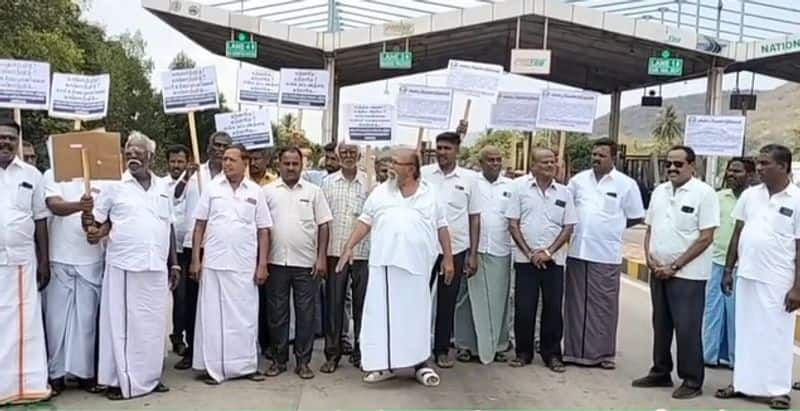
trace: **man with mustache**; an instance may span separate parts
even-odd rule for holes
[[[37,169],[37,163],[38,157],[34,145],[28,141],[23,141],[23,160]]]
[[[0,206],[0,225],[3,231],[0,235],[0,280],[4,286],[0,290],[0,323],[5,325],[0,342],[0,405],[28,403],[46,399],[52,394],[47,380],[48,374],[44,331],[38,291],[45,288],[50,280],[47,218],[49,214],[45,204],[45,185],[40,172],[17,157],[21,127],[11,119],[1,119],[0,124]]]
[[[258,359],[257,342],[259,293],[257,288],[268,279],[267,260],[269,249],[269,229],[272,225],[271,215],[260,186],[244,176],[247,165],[247,152],[244,146],[237,144],[225,150],[223,158],[223,175],[214,178],[204,190],[196,207],[193,243],[204,244],[202,256],[200,248],[194,248],[190,274],[200,284],[197,320],[194,344],[193,369],[207,372],[206,383],[214,386],[225,380],[242,377],[255,381],[263,381],[264,377],[257,372]]]
[[[719,398],[749,397],[768,398],[770,409],[790,409],[791,397],[796,311],[800,306],[800,208],[800,189],[790,181],[792,154],[787,147],[770,143],[759,151],[756,168],[762,183],[746,189],[737,202],[732,214],[736,221],[727,255],[721,287],[727,296],[734,292],[734,269],[736,265],[735,304],[736,329],[741,331],[736,337],[733,382],[729,387],[716,392],[715,396]]]
[[[480,163],[482,171],[477,178],[477,192],[484,207],[481,217],[481,231],[477,272],[462,283],[456,310],[456,321],[455,334],[456,346],[461,349],[457,359],[461,361],[470,361],[477,357],[484,365],[496,360],[506,360],[497,352],[507,350],[509,346],[508,316],[512,243],[505,214],[512,199],[512,180],[501,175],[503,159],[500,150],[493,146],[485,146],[480,152]]]
[[[389,171],[391,168],[391,157],[385,154],[380,155],[376,156],[375,163],[375,178],[377,183],[380,184],[388,180],[389,176]]]
[[[362,214],[344,248],[336,268],[338,273],[354,261],[354,248],[370,234],[369,269],[361,334],[362,368],[369,373],[362,379],[369,384],[395,378],[394,370],[414,366],[416,379],[425,386],[437,386],[440,381],[438,374],[426,364],[431,354],[431,328],[430,324],[432,300],[428,277],[441,249],[442,282],[451,285],[454,275],[454,266],[446,218],[431,184],[420,178],[420,160],[415,149],[402,148],[393,150],[390,179],[373,190],[364,205]]]
[[[178,144],[167,148],[166,154],[168,165],[168,175],[163,177],[163,182],[173,194],[173,206],[175,219],[174,224],[176,239],[176,244],[181,244],[188,231],[184,203],[184,197],[174,199],[174,189],[183,178],[187,181],[196,170],[190,162],[190,151],[186,146]],[[184,333],[188,333],[186,327],[186,291],[187,287],[186,272],[182,270],[181,278],[177,287],[172,293],[173,297],[172,318],[172,332],[170,336],[173,352],[180,356],[185,355],[188,346],[184,339]],[[182,267],[188,267],[188,261],[191,256],[183,253],[182,247],[177,247],[178,261]]]
[[[677,363],[678,375],[683,381],[680,387],[673,391],[672,397],[676,399],[689,399],[701,395],[704,378],[704,369],[701,336],[706,284],[711,270],[712,245],[715,230],[719,225],[719,205],[716,194],[710,186],[694,178],[695,152],[688,146],[675,146],[667,153],[667,174],[669,181],[658,186],[654,189],[645,220],[647,227],[644,242],[645,255],[651,276],[650,282],[654,338],[653,345],[653,365],[648,375],[633,381],[632,386],[641,388],[662,387],[673,387],[671,375],[673,367],[671,348],[674,333],[677,342]]]
[[[124,153],[127,169],[120,182],[107,186],[97,199],[93,213],[96,225],[110,224],[111,228],[106,256],[105,274],[103,279],[99,327],[100,342],[98,382],[109,387],[107,395],[110,400],[128,399],[156,392],[168,392],[168,388],[161,382],[164,358],[163,354],[166,329],[167,292],[176,286],[181,271],[175,251],[171,190],[150,169],[156,150],[156,143],[140,132],[132,132],[127,140]]]
[[[268,148],[261,148],[248,151],[249,161],[249,168],[250,178],[261,186],[265,186],[277,180],[277,176],[271,172],[272,164],[272,151]]]
[[[186,226],[187,231],[182,241],[179,237],[179,246],[182,244],[185,265],[182,266],[183,273],[188,273],[190,258],[194,247],[202,248],[202,244],[192,244],[194,224],[194,212],[200,196],[200,188],[198,184],[198,175],[203,189],[208,186],[212,179],[221,173],[223,156],[224,152],[232,143],[231,137],[226,132],[215,132],[209,138],[207,146],[207,162],[199,166],[191,163],[187,166],[187,171],[182,179],[175,185],[174,198],[179,200],[183,197],[183,203]],[[180,370],[188,369],[192,366],[194,333],[195,329],[197,300],[198,296],[198,282],[190,278],[186,278],[184,324],[186,331],[186,342],[188,346],[183,357],[173,368]]]
[[[508,363],[513,367],[522,367],[531,363],[534,355],[534,333],[538,303],[541,293],[542,303],[540,338],[540,354],[546,366],[554,372],[561,373],[565,371],[561,353],[563,280],[566,251],[563,247],[569,239],[577,220],[572,198],[567,188],[555,181],[556,167],[555,154],[550,148],[535,148],[532,152],[532,174],[516,180],[512,198],[505,215],[509,220],[509,227],[512,238],[517,246],[515,261],[514,325],[516,342],[516,358]]]
[[[592,168],[579,173],[569,181],[568,187],[576,207],[578,218],[569,246],[566,273],[564,313],[564,362],[610,370],[616,367],[615,363],[620,283],[624,230],[642,222],[645,213],[637,183],[631,178],[615,169],[617,145],[613,140],[601,139],[593,142],[592,155]]]
[[[750,186],[755,169],[755,163],[750,158],[734,158],[728,162],[725,173],[725,188],[717,192],[718,200],[720,207],[720,225],[715,233],[712,252],[712,268],[710,278],[706,285],[705,309],[703,319],[703,355],[705,364],[711,366],[727,365],[732,368],[734,364],[735,321],[734,310],[735,299],[731,296],[726,296],[719,285],[724,275],[725,262],[735,223],[732,214],[734,207],[744,191]]]
[[[448,231],[451,236],[451,242],[455,267],[455,276],[450,284],[437,280],[440,274],[440,264],[435,264],[431,273],[431,287],[436,287],[436,305],[434,347],[434,356],[437,365],[442,368],[451,368],[454,364],[450,351],[451,339],[453,335],[455,307],[462,275],[471,276],[476,271],[478,263],[478,246],[480,234],[480,218],[481,206],[476,187],[475,173],[457,165],[457,159],[460,149],[461,135],[455,132],[446,132],[436,136],[436,151],[437,163],[424,166],[421,170],[422,178],[431,184],[431,189],[436,193],[440,206],[445,213],[448,223]]]
[[[295,311],[295,327],[294,352],[296,360],[295,373],[302,379],[314,379],[314,374],[309,365],[312,356],[314,331],[315,301],[320,289],[320,279],[324,279],[327,273],[327,252],[331,212],[321,188],[301,179],[303,159],[300,149],[292,146],[280,150],[278,154],[280,179],[263,188],[273,218],[272,239],[269,260],[270,277],[267,282],[267,291],[269,334],[274,358],[272,363],[264,373],[272,378],[286,371],[289,357],[289,309],[290,295],[293,295]]]

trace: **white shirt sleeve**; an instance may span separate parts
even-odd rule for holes
[[[658,186],[652,191],[649,207],[646,211],[645,220],[645,225],[652,225],[655,215],[655,211],[656,205],[659,199],[659,195],[660,190]]]
[[[376,214],[377,210],[377,204],[378,200],[376,200],[377,195],[376,194],[380,192],[377,186],[367,198],[364,203],[362,208],[362,212],[358,219],[365,224],[371,226]]]
[[[505,217],[509,219],[520,219],[521,213],[521,189],[519,188],[523,186],[523,181],[517,181],[512,188],[512,197],[509,202],[508,206],[506,210]]]
[[[735,220],[746,222],[746,218],[747,214],[746,210],[747,206],[747,199],[751,190],[747,188],[740,196],[735,205],[731,213],[731,217]]]
[[[55,197],[59,197],[63,198],[63,193],[61,189],[61,185],[55,182],[54,177],[52,170],[49,170],[44,173],[45,194],[45,198]]]
[[[206,187],[200,195],[199,199],[195,205],[194,209],[194,213],[192,217],[196,220],[208,221],[210,213],[210,199],[209,192],[210,187]]]
[[[36,179],[34,183],[33,202],[32,200],[33,216],[34,220],[41,220],[51,216],[45,202],[45,194],[46,190],[45,186],[45,182],[41,174],[37,172]]]
[[[256,223],[257,228],[261,229],[268,228],[272,227],[273,223],[263,190],[259,190],[257,198],[256,211],[255,215]]]
[[[316,222],[317,225],[321,225],[329,222],[333,220],[332,213],[326,198],[325,198],[324,194],[320,188],[316,188],[314,191],[314,197],[313,201],[314,211]]]
[[[468,177],[469,185],[469,195],[468,214],[473,215],[480,214],[484,205],[482,204],[481,197],[479,191],[477,182],[476,177]]]
[[[566,198],[565,210],[563,220],[563,225],[572,225],[577,224],[578,218],[574,203],[572,196],[568,194]]]
[[[630,186],[622,200],[623,202],[623,210],[627,220],[643,218],[645,215],[642,198],[638,185],[632,180]]]
[[[448,223],[444,209],[438,202],[434,202],[435,211],[436,225],[437,229],[442,228],[448,227]]]
[[[102,224],[106,222],[112,207],[115,194],[119,184],[124,184],[120,182],[107,185],[97,198],[95,200],[93,214],[96,222]]]
[[[698,215],[698,228],[701,230],[712,228],[719,227],[720,223],[720,215],[718,198],[715,192],[709,188],[705,194],[699,206],[700,208]]]

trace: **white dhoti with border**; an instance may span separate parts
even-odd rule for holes
[[[42,321],[41,306],[36,277],[36,264],[32,262],[22,265],[0,265],[0,321],[3,331],[0,337],[0,405],[15,404],[39,401],[50,397],[50,389],[48,383],[47,362],[44,331]]]
[[[166,323],[169,292],[166,268],[162,271],[128,271],[107,265],[103,283],[99,329],[99,358],[98,383],[113,387],[119,387],[125,399],[147,394],[153,391],[161,379],[165,354]]]
[[[243,272],[203,268],[199,289],[194,344],[193,368],[207,372],[217,382],[252,374],[257,371],[258,357],[257,347],[258,331],[258,314],[259,298],[258,289],[254,281],[254,270]]]
[[[745,330],[736,336],[735,353],[736,362],[733,374],[733,385],[735,390],[749,396],[761,396],[770,397],[790,394],[792,384],[794,346],[795,313],[787,313],[785,309],[785,297],[792,285],[782,287],[746,278],[739,277],[736,284],[735,309],[735,326],[737,330]]]
[[[46,321],[48,364],[50,379],[62,378],[68,374],[85,379],[95,378],[95,346],[101,289],[104,266],[102,262],[89,265],[71,265],[56,263],[51,263],[51,281],[43,293],[43,303]]]
[[[365,371],[377,371],[412,367],[422,363],[431,356],[431,295],[428,275],[416,275],[395,266],[370,266],[369,268],[369,275],[363,313],[360,337],[360,345],[362,356],[362,366]]]

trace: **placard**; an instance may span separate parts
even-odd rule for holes
[[[110,74],[92,75],[82,75],[58,73],[54,73],[52,81],[51,98],[49,112],[49,117],[83,121],[98,120],[106,117],[110,85]]]
[[[281,69],[280,74],[280,105],[284,107],[307,108],[305,109],[324,110],[326,107],[328,98],[330,74],[325,70]]]
[[[742,116],[721,116],[699,115],[687,115],[684,136],[684,144],[692,148],[697,155],[733,157],[742,156],[746,126],[746,118]]]
[[[121,180],[120,134],[94,131],[52,135],[50,140],[52,148],[51,156],[53,163],[54,177],[56,182],[70,182],[77,178],[83,178],[83,172],[81,156],[81,149],[87,149],[90,168],[90,175],[92,180]]]
[[[489,123],[489,127],[499,129],[523,131],[533,131],[536,129],[540,94],[536,93],[516,92],[506,92],[502,91],[498,93],[497,103],[493,104]]]
[[[280,84],[279,72],[270,70],[265,70],[245,68],[239,68],[238,75],[237,100],[241,104],[269,105],[278,103]]]
[[[174,70],[162,72],[163,101],[164,112],[168,114],[192,112],[219,108],[219,99],[215,66],[208,66],[199,68]]]
[[[269,118],[268,110],[258,110],[256,111],[246,111],[234,113],[221,113],[215,115],[215,122],[217,131],[223,131],[228,133],[231,137],[234,143],[238,143],[243,145],[249,150],[270,147],[274,144],[272,136],[271,124]]]
[[[345,104],[344,107],[346,136],[349,142],[374,144],[379,143],[391,143],[393,138],[395,125],[394,110],[394,106],[389,104]]]
[[[50,63],[33,61],[2,59],[0,63],[0,108],[5,108],[33,110],[48,110],[50,83]]]
[[[447,86],[455,90],[479,97],[486,97],[493,101],[496,99],[502,75],[504,71],[503,66],[499,65],[481,63],[457,60],[450,60],[448,67]]]
[[[544,90],[540,99],[537,118],[537,128],[544,129],[583,133],[592,133],[596,114],[598,97],[598,93],[576,90]]]
[[[452,108],[453,90],[448,88],[400,84],[396,104],[396,118],[397,124],[412,127],[419,127],[431,129],[449,129]]]

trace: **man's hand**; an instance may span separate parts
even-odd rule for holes
[[[185,171],[184,181],[188,181],[194,173],[198,170],[199,166],[197,163],[188,163],[186,168]]]
[[[86,214],[91,214],[93,210],[94,207],[92,195],[84,194],[80,199],[79,204],[80,202],[80,207],[82,212]]]
[[[442,259],[440,275],[444,277],[444,281],[445,285],[450,285],[454,279],[455,273],[454,263],[452,257]]]
[[[169,287],[171,291],[173,291],[178,287],[180,280],[181,269],[178,267],[172,267],[174,268],[170,268],[169,275]]]
[[[266,265],[260,266],[262,265],[258,266],[255,273],[254,278],[255,283],[259,286],[265,284],[269,276],[269,274],[267,266]]]
[[[463,119],[459,121],[459,124],[455,132],[461,136],[463,136],[467,133],[469,122]]]
[[[734,282],[733,273],[731,269],[725,268],[725,270],[721,282],[721,288],[724,295],[728,296],[732,296]]]
[[[201,277],[202,265],[200,261],[197,261],[193,259],[193,260],[190,265],[188,274],[190,278],[194,280],[199,282]]]
[[[352,265],[354,257],[353,256],[353,248],[345,248],[342,253],[339,259],[335,268],[335,273],[339,273],[343,271],[346,265]]]
[[[470,253],[468,257],[467,261],[465,265],[464,274],[469,278],[473,276],[477,273],[478,265],[479,265],[477,253]]]
[[[322,257],[317,259],[317,260],[312,268],[311,274],[315,277],[323,279],[327,277],[327,263],[326,258]]]
[[[40,261],[37,266],[37,279],[38,291],[42,291],[46,288],[50,281],[50,276],[49,261],[43,261],[45,262]]]
[[[552,261],[552,257],[549,255],[543,250],[537,250],[533,252],[533,262],[534,266],[542,270],[546,269],[548,262]]]
[[[87,242],[92,245],[96,245],[101,241],[104,236],[101,229],[95,226],[88,226],[86,229],[86,234]]]
[[[672,278],[676,273],[677,271],[672,268],[672,265],[664,265],[656,268],[656,277],[660,279],[665,280]]]
[[[793,286],[787,294],[785,298],[785,308],[788,313],[794,312],[796,310],[800,307],[800,287]]]
[[[656,258],[651,255],[648,255],[646,259],[646,264],[649,269],[654,272],[658,270],[661,266],[661,264]]]

